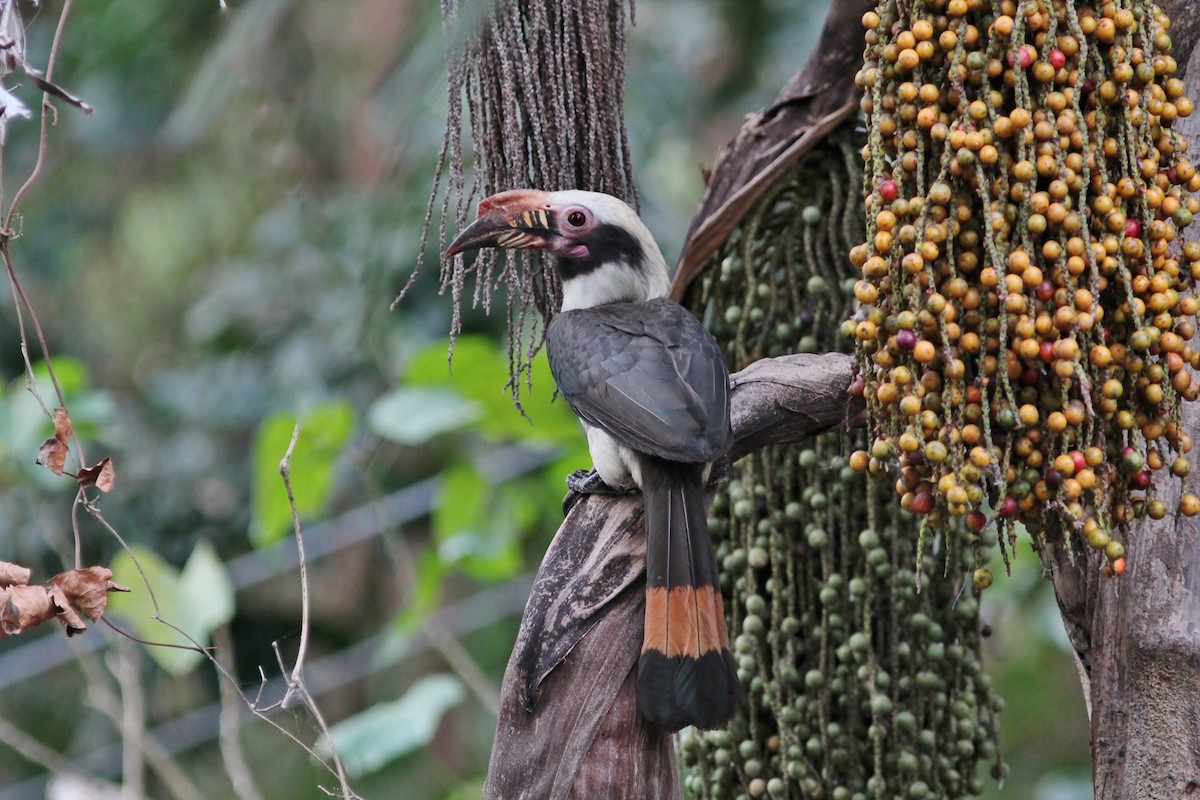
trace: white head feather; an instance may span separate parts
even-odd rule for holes
[[[562,311],[586,308],[613,302],[642,302],[667,295],[670,287],[670,274],[661,251],[650,232],[632,208],[618,198],[606,194],[577,190],[548,193],[549,202],[560,212],[576,205],[592,212],[596,224],[617,226],[628,233],[640,246],[641,262],[633,265],[624,258],[604,263],[594,269],[575,276],[564,275]]]

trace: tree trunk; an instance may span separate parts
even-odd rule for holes
[[[644,539],[641,496],[593,496],[568,498],[569,512],[540,566],[502,684],[500,715],[483,800],[564,800],[600,798],[675,800],[682,795],[672,735],[646,721],[636,706],[636,671],[644,610]],[[852,378],[852,358],[838,354],[790,356],[762,361],[732,376],[731,412],[735,440],[733,456],[738,458],[769,441],[778,443],[803,439],[845,423],[862,408],[851,404],[846,390]]]

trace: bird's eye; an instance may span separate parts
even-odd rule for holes
[[[566,216],[566,220],[569,226],[577,228],[585,226],[588,220],[586,213],[581,210],[576,209],[569,212]]]

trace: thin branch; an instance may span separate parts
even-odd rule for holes
[[[48,148],[48,129],[52,125],[51,118],[56,122],[56,113],[50,101],[50,93],[43,91],[43,98],[39,146],[34,167],[25,181],[14,196],[4,221],[3,234],[5,244],[12,235],[12,224],[19,206],[27,193],[39,178],[43,169]],[[63,6],[52,42],[45,72],[46,82],[52,79],[58,52],[67,20],[73,5],[73,0],[64,0]]]
[[[241,800],[263,800],[245,758],[239,735],[240,726],[239,713],[241,702],[246,699],[231,681],[223,680],[218,682],[220,694],[219,744],[222,755],[233,789]],[[223,625],[212,632],[218,660],[226,670],[232,673],[234,669],[233,638],[227,626]]]
[[[120,692],[120,718],[119,723],[122,745],[122,795],[125,800],[140,800],[144,792],[145,747],[146,731],[144,718],[145,700],[135,659],[130,652],[130,644],[120,643],[107,660],[107,669],[115,676]]]
[[[302,682],[302,672],[307,653],[310,624],[309,611],[310,607],[307,568],[302,528],[290,478],[290,464],[300,433],[300,427],[298,422],[294,427],[291,439],[279,466],[279,471],[286,490],[293,522],[293,531],[298,550],[301,591],[301,619],[300,642],[289,680],[289,692]]]
[[[81,775],[85,774],[69,759],[45,745],[8,721],[4,715],[0,715],[0,741],[19,754],[26,760],[42,767],[48,772],[55,774],[72,774]]]
[[[442,625],[431,622],[423,627],[433,646],[470,689],[482,705],[494,715],[498,715],[500,708],[500,694],[493,681],[486,675],[460,641],[448,633]]]
[[[161,742],[145,731],[138,742],[145,761],[166,786],[169,792],[179,800],[204,800],[204,795]],[[122,729],[124,716],[123,699],[116,696],[101,672],[90,659],[80,659],[80,664],[88,683],[88,698],[91,705],[111,720],[118,729]],[[144,795],[138,795],[138,800]]]
[[[462,644],[435,619],[426,617],[421,626],[431,644],[474,695],[478,701],[494,715],[498,715],[500,698],[498,689]],[[396,568],[396,578],[399,585],[415,586],[418,582],[416,558],[402,535],[382,537],[385,549]],[[367,478],[364,482],[368,497],[377,502],[382,495],[374,482]],[[392,528],[380,519],[380,530]],[[379,519],[382,515],[376,502],[373,506]]]
[[[83,505],[92,517],[102,525],[111,536],[115,539],[130,558],[141,578],[151,601],[154,612],[153,619],[167,625],[181,634],[191,642],[199,652],[205,652],[205,648],[198,643],[189,635],[163,617],[157,597],[143,568],[132,549],[116,529],[106,518],[95,502],[87,498],[85,493],[81,491],[85,498]]]
[[[300,641],[294,664],[289,677],[287,690],[282,702],[285,708],[293,694],[298,693],[306,707],[316,720],[328,747],[340,785],[341,797],[346,798],[356,796],[350,788],[344,766],[333,741],[328,725],[302,677],[304,663],[306,658],[310,628],[310,606],[306,559],[302,529],[290,477],[290,464],[300,433],[298,422],[294,427],[291,439],[279,466],[279,470],[288,498],[293,524],[293,529],[298,551],[301,589],[301,622]]]
[[[71,508],[72,533],[74,542],[75,566],[76,569],[81,569],[83,564],[82,543],[82,536],[79,521],[78,509],[87,499],[85,490],[80,486]]]

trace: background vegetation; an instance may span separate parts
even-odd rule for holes
[[[112,454],[118,466],[117,489],[103,501],[107,517],[137,549],[170,616],[199,637],[216,636],[248,693],[257,691],[260,665],[276,676],[275,640],[288,655],[297,647],[299,597],[288,511],[276,469],[297,419],[304,433],[292,468],[312,550],[314,635],[308,678],[331,722],[353,721],[336,730],[364,797],[464,798],[478,795],[493,730],[495,697],[530,575],[558,521],[563,474],[587,460],[573,419],[541,370],[522,419],[501,392],[506,376],[497,316],[471,315],[451,370],[445,360],[450,303],[439,295],[432,262],[396,313],[388,306],[417,263],[420,225],[445,117],[443,46],[436,4],[411,0],[265,0],[177,3],[79,3],[70,18],[55,79],[99,109],[91,118],[63,106],[51,135],[50,163],[25,206],[12,254],[39,315],[89,452]],[[100,625],[68,645],[60,631],[48,627],[0,644],[0,800],[65,792],[70,769],[118,784],[121,771],[148,761],[147,796],[185,796],[154,752],[181,768],[200,798],[236,796],[218,740],[218,680],[194,653],[130,645]],[[746,113],[765,105],[808,55],[825,10],[822,0],[642,0],[630,38],[628,113],[643,209],[669,255],[677,251],[706,166]],[[986,595],[983,608],[996,630],[990,664],[1008,704],[1001,742],[1012,771],[1004,796],[1056,800],[1089,797],[1086,720],[1049,587],[1030,556]],[[33,466],[34,453],[52,428],[25,391],[15,312],[0,305],[0,557],[52,575],[70,558],[72,484]],[[263,798],[323,797],[316,784],[332,782],[294,744],[241,713],[247,769]],[[144,590],[112,537],[85,519],[85,562],[113,564],[119,579],[139,590],[115,608],[123,625],[159,642],[172,633],[150,619]],[[33,164],[37,123],[13,121],[4,148],[4,189],[10,194]],[[31,61],[44,61],[60,4],[25,6]],[[277,716],[307,742],[316,738],[308,717],[291,709]],[[12,77],[5,83],[36,109],[38,94]],[[122,740],[142,744],[140,758],[122,760]]]

